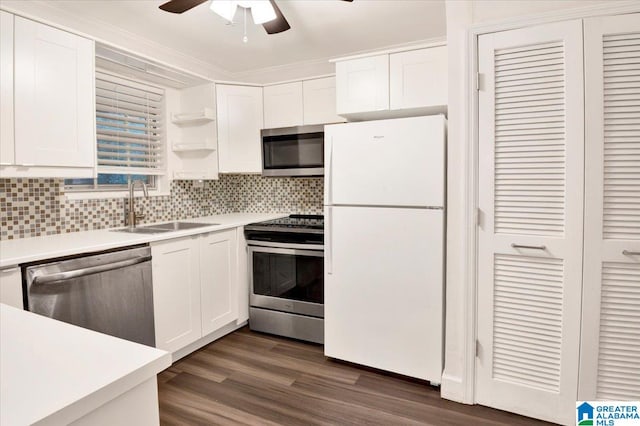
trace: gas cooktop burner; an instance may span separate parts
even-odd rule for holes
[[[324,219],[322,215],[291,215],[287,217],[262,222],[254,223],[245,226],[245,230],[257,230],[283,232],[302,232],[323,233],[324,227]]]

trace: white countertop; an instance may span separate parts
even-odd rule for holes
[[[23,263],[64,256],[93,252],[175,238],[207,232],[222,230],[246,225],[250,223],[268,220],[287,216],[286,214],[272,213],[232,213],[230,214],[219,215],[179,220],[183,222],[194,222],[218,224],[189,230],[176,231],[154,234],[135,234],[105,230],[100,230],[70,233],[11,240],[0,241],[0,268],[10,267]]]
[[[0,425],[53,424],[68,424],[154,376],[171,365],[171,355],[164,351],[79,327],[0,304]]]

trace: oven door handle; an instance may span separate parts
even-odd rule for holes
[[[294,248],[280,248],[276,247],[254,246],[249,246],[250,253],[258,252],[262,253],[285,254],[297,256],[324,257],[324,252],[321,250],[314,250]]]
[[[308,250],[317,250],[322,251],[324,250],[324,246],[320,244],[288,243],[266,241],[247,240],[247,245],[256,247],[279,248],[287,249]]]

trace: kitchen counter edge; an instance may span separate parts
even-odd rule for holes
[[[185,222],[209,223],[213,225],[192,229],[153,234],[132,234],[105,229],[43,236],[12,240],[6,240],[0,241],[0,269],[12,268],[24,263],[56,258],[66,256],[90,253],[117,248],[149,243],[205,233],[220,231],[246,225],[250,223],[263,221],[289,216],[283,213],[233,213],[184,219],[178,221]],[[157,222],[164,223],[168,221]]]

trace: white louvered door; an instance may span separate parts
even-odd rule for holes
[[[584,291],[579,400],[640,400],[640,14],[626,15],[585,20],[585,33],[586,171],[584,277]]]
[[[571,21],[479,36],[479,68],[482,84],[479,94],[479,202],[480,211],[478,278],[478,346],[476,396],[478,403],[555,422],[569,423],[574,415],[578,376],[583,227],[583,92],[582,21]]]

